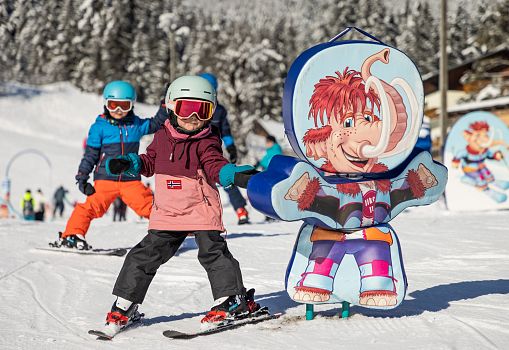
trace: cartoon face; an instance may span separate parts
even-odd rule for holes
[[[313,118],[317,127],[319,121],[325,123],[324,114],[330,134],[324,139],[326,154],[318,154],[307,146],[317,143],[313,133],[316,129],[309,130],[303,139],[309,156],[326,158],[327,162],[324,170],[331,172],[371,172],[379,157],[404,151],[415,143],[415,136],[403,138],[409,118],[401,96],[394,86],[379,79],[371,74],[371,66],[378,61],[388,64],[389,49],[385,49],[365,59],[360,72],[346,68],[342,73],[336,71],[336,76],[328,76],[320,80],[315,86],[314,92],[311,98],[309,117]],[[416,102],[412,91],[405,82],[401,86],[409,94],[412,107],[412,114],[416,112]]]
[[[380,140],[381,132],[381,122],[378,116],[371,109],[355,110],[351,106],[343,116],[333,115],[330,121],[331,131],[331,135],[326,141],[327,158],[335,170],[339,172],[369,172],[375,163],[376,159],[363,156],[362,149],[365,145],[375,146]]]
[[[302,80],[296,80],[294,90],[284,89],[300,95],[309,96],[306,112],[309,122],[296,120],[303,117],[305,105],[293,96],[291,114],[285,115],[295,119],[289,122],[285,119],[285,128],[291,144],[297,154],[327,173],[370,173],[383,172],[391,169],[402,162],[411,151],[417,139],[422,118],[422,82],[414,65],[406,56],[396,50],[386,47],[361,45],[355,47],[357,52],[348,56],[356,59],[347,59],[342,47],[334,47],[337,53],[320,62],[335,67],[327,73],[318,75],[310,73],[315,69],[321,72],[325,71],[317,62],[318,58],[309,59],[309,65],[318,68],[302,67]],[[396,58],[389,65],[389,59],[393,51]],[[310,83],[313,89],[308,95]],[[293,136],[298,137],[296,141],[291,140]],[[344,60],[350,64],[341,65]]]
[[[463,135],[469,146],[472,150],[480,152],[492,146],[493,140],[493,135],[490,135],[489,130],[489,125],[485,122],[480,121],[470,124],[469,129],[464,131]]]

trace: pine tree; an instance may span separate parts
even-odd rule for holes
[[[56,19],[53,24],[56,31],[50,40],[48,54],[49,52],[48,64],[45,66],[44,73],[47,77],[57,81],[66,81],[70,80],[71,76],[72,67],[77,58],[77,55],[71,42],[72,38],[77,34],[76,24],[73,0],[66,0],[64,1],[55,1],[56,6],[51,10],[55,13]]]
[[[494,3],[489,3],[481,2],[478,7],[477,14],[478,12],[478,19],[481,24],[478,28],[477,34],[472,44],[479,52],[484,53],[496,46],[501,42],[500,33],[500,29],[505,30],[507,37],[507,28],[497,28],[498,16],[497,10]]]
[[[473,54],[465,49],[469,42],[472,35],[472,30],[471,19],[465,7],[465,3],[463,1],[458,4],[455,15],[453,18],[449,27],[448,35],[449,47],[449,65],[461,63],[467,56],[471,56]]]
[[[0,47],[3,47],[0,51],[0,66],[4,67],[0,71],[0,80],[9,80],[13,78],[12,71],[12,66],[15,60],[14,55],[15,51],[13,27],[12,18],[13,20],[12,14],[14,10],[14,5],[12,0],[0,0]]]
[[[72,42],[76,55],[77,63],[71,73],[71,81],[77,86],[85,90],[100,93],[104,85],[101,76],[102,69],[101,52],[103,49],[103,44],[101,40],[106,24],[104,18],[102,3],[91,0],[85,0],[80,5],[76,13],[77,23],[77,27],[76,36],[73,37]]]
[[[101,64],[101,69],[99,79],[106,80],[121,80],[125,75],[130,51],[134,37],[132,25],[134,22],[133,5],[131,0],[117,0],[110,2],[106,2],[104,6],[101,10],[101,15],[104,26],[104,30],[101,32],[100,39],[101,49],[99,52]]]

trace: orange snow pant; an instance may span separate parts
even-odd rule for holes
[[[119,196],[125,202],[127,206],[134,210],[139,216],[148,218],[150,214],[153,201],[153,195],[151,190],[143,185],[141,181],[131,181],[123,182],[107,180],[95,180],[94,185],[96,192],[92,195],[87,197],[86,202],[77,204],[72,213],[67,223],[65,231],[61,236],[64,237],[71,235],[80,234],[85,235],[88,230],[91,221],[104,215],[113,201]]]

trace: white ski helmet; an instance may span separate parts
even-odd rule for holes
[[[199,76],[183,76],[174,80],[169,86],[165,97],[165,101],[167,108],[171,109],[177,99],[194,99],[212,102],[215,107],[217,103],[215,90],[208,80]]]

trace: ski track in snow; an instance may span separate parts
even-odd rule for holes
[[[0,276],[0,280],[1,280],[15,274],[26,267],[36,262],[34,261],[30,261],[26,263],[12,271],[2,276]]]

